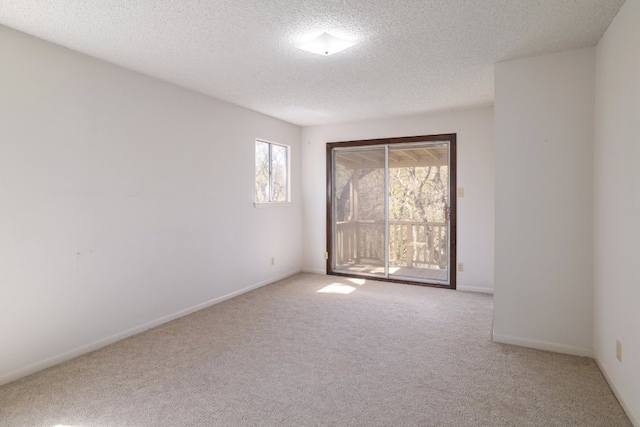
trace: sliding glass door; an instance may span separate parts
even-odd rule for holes
[[[389,150],[389,277],[427,280],[437,282],[448,283],[449,261],[449,249],[448,245],[449,227],[448,215],[449,203],[449,166],[448,143],[436,143],[426,144],[414,143],[414,144],[395,146]]]
[[[373,147],[354,149],[336,150],[334,154],[334,180],[335,184],[334,197],[334,258],[336,270],[347,273],[358,273],[386,277],[386,241],[385,234],[386,200],[385,196],[386,172],[385,147]]]
[[[450,197],[455,184],[455,134],[434,136],[348,142],[328,144],[328,239],[328,274],[385,278],[394,281],[437,285],[455,288],[455,275],[451,267],[455,262],[455,198]]]

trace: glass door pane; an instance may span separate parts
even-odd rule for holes
[[[385,204],[385,147],[353,149],[337,149],[333,151],[333,202],[333,239],[332,264],[335,272],[386,277]]]
[[[446,141],[422,144],[416,143],[389,146],[389,277],[393,278],[449,284],[449,228],[448,213],[450,204],[449,183],[449,145]]]

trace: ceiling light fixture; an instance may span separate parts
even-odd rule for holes
[[[296,46],[300,49],[321,55],[326,56],[339,52],[352,46],[357,43],[350,41],[341,39],[325,32],[309,42]]]

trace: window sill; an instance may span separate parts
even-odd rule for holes
[[[253,203],[255,208],[258,209],[267,208],[271,208],[284,207],[292,205],[294,203],[289,201],[290,202],[255,202]]]

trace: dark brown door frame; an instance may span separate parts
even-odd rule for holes
[[[398,283],[438,287],[443,288],[456,289],[456,268],[457,262],[456,253],[457,231],[457,184],[456,180],[457,170],[456,142],[457,134],[449,134],[429,135],[405,137],[359,140],[327,143],[326,147],[327,165],[326,174],[327,178],[326,195],[326,239],[327,249],[326,272],[330,275],[388,281]],[[449,237],[450,243],[449,285],[402,280],[390,278],[374,278],[370,276],[351,274],[333,271],[332,265],[333,249],[333,214],[332,209],[333,167],[333,159],[332,152],[334,148],[394,144],[417,142],[434,142],[437,141],[448,141],[450,145],[449,158],[450,166],[449,177],[450,233]]]

